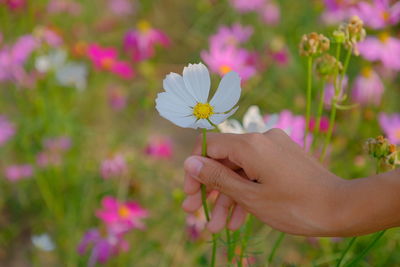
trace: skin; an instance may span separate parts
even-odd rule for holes
[[[201,208],[201,199],[200,184],[205,184],[208,191],[217,190],[219,194],[212,211],[211,220],[207,225],[208,231],[216,233],[227,227],[232,230],[238,229],[244,223],[247,213],[250,213],[266,224],[280,231],[296,235],[311,236],[353,236],[365,234],[392,227],[400,226],[400,170],[353,180],[345,180],[333,174],[295,143],[280,129],[273,129],[263,134],[229,134],[211,133],[207,134],[207,158],[201,156],[201,137],[199,137],[193,153],[184,163],[185,174],[184,191],[187,196],[181,207],[187,212],[191,213]]]

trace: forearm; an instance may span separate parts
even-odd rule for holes
[[[338,191],[339,200],[337,200],[338,205],[335,212],[337,224],[335,225],[338,236],[353,236],[366,234],[393,227],[400,226],[400,170],[397,170],[365,178],[345,181]]]

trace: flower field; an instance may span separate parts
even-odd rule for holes
[[[352,179],[394,169],[400,165],[400,2],[391,0],[192,0],[0,0],[0,266],[281,266],[400,266],[400,232],[395,228],[354,239],[337,237],[327,238],[294,236],[280,233],[249,215],[241,229],[211,235],[206,228],[208,213],[201,209],[192,214],[183,212],[183,162],[192,152],[196,140],[202,133],[198,128],[228,133],[264,132],[273,128],[281,128],[300,146],[340,177]],[[219,192],[213,191],[204,203],[212,207]]]

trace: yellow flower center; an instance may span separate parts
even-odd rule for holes
[[[149,22],[145,20],[142,20],[138,22],[137,27],[139,30],[140,31],[144,33],[145,33],[151,29],[151,26]]]
[[[219,70],[222,75],[224,75],[232,70],[233,69],[229,66],[227,65],[223,65],[221,66],[220,66]]]
[[[108,70],[111,69],[114,64],[114,59],[110,58],[103,58],[100,63],[103,68]]]
[[[399,141],[400,139],[400,128],[396,130],[395,132],[395,136]]]
[[[198,119],[208,119],[213,113],[213,108],[210,104],[206,103],[205,104],[201,103],[198,103],[194,106],[193,111],[193,115]]]
[[[383,43],[385,43],[389,40],[390,36],[388,32],[383,32],[379,34],[379,40]]]
[[[390,18],[390,13],[387,11],[382,11],[381,14],[381,16],[384,21],[388,21]]]
[[[366,78],[370,78],[372,74],[372,69],[369,67],[364,67],[361,72],[362,76],[364,76]]]
[[[124,205],[120,206],[118,210],[118,214],[123,218],[127,218],[129,217],[131,213],[129,209]]]

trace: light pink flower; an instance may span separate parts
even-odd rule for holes
[[[101,176],[105,179],[120,177],[125,174],[126,174],[128,168],[126,164],[125,158],[122,155],[118,154],[106,159],[102,162],[100,170]]]
[[[263,8],[258,11],[264,23],[270,25],[277,25],[280,21],[280,7],[276,3],[268,1],[264,6]]]
[[[128,31],[125,36],[124,43],[124,48],[127,53],[131,56],[134,61],[141,61],[146,60],[153,57],[155,53],[155,48],[158,44],[163,47],[168,47],[170,44],[170,40],[168,36],[159,29],[152,28],[148,22],[143,21],[138,24],[137,29],[132,30]]]
[[[230,1],[232,5],[237,11],[241,13],[245,13],[259,10],[264,7],[265,1],[266,0],[232,0]]]
[[[118,75],[123,78],[128,79],[132,78],[134,76],[134,72],[131,66],[127,62],[123,61],[119,61],[117,58],[117,53],[116,49],[112,48],[104,48],[96,44],[90,44],[87,51],[89,57],[97,69],[102,70],[109,71],[113,73]]]
[[[46,139],[43,141],[44,149],[40,152],[38,154],[36,158],[36,162],[39,167],[57,166],[61,165],[64,153],[70,148],[71,142],[70,138],[66,137],[60,137],[56,138]]]
[[[388,26],[397,24],[400,20],[400,2],[396,1],[396,3],[391,6],[389,0],[374,0],[370,3],[365,1],[358,3],[356,7],[352,10],[354,14],[360,17],[364,22],[368,26],[374,29],[381,29]]]
[[[352,11],[352,7],[354,7],[357,1],[358,0],[324,0],[324,3],[326,8],[323,14],[322,15],[322,19],[325,23],[330,24],[334,24],[339,23],[345,20],[350,17],[353,13]]]
[[[157,159],[169,159],[172,157],[173,151],[172,142],[169,138],[161,137],[151,137],[149,141],[147,146],[145,150],[146,154]]]
[[[111,11],[115,14],[121,16],[125,16],[130,15],[134,13],[134,6],[132,2],[128,0],[108,0],[108,6]]]
[[[33,168],[32,166],[28,164],[23,164],[25,165],[12,165],[6,168],[4,173],[7,180],[12,181],[10,182],[15,182],[20,180],[29,178],[33,176]]]
[[[195,241],[199,239],[206,226],[207,222],[204,212],[204,209],[201,208],[194,213],[186,215],[186,229],[190,239],[193,241]]]
[[[382,33],[378,38],[372,37],[368,37],[362,42],[358,44],[358,48],[361,56],[370,61],[381,61],[386,68],[391,69],[398,71],[400,70],[400,39],[395,38],[390,36],[386,33]]]
[[[325,107],[329,109],[331,107],[333,98],[335,96],[335,92],[334,83],[330,82],[331,83],[327,83],[324,89],[325,90],[324,101]],[[339,103],[344,100],[345,94],[346,89],[347,91],[348,83],[348,78],[349,77],[345,76],[342,82],[342,85],[341,90],[338,95],[337,103]],[[339,82],[339,76],[338,78],[338,84]]]
[[[384,113],[380,113],[379,116],[379,123],[381,127],[385,133],[389,141],[394,144],[399,145],[400,145],[400,113],[388,114]]]
[[[233,70],[239,74],[243,81],[247,80],[256,74],[256,68],[253,55],[245,49],[241,48],[237,48],[233,46],[229,46],[222,49],[215,44],[211,44],[210,51],[201,51],[201,57],[207,65],[208,65],[212,72],[216,73],[222,76],[229,72]]]
[[[76,16],[80,14],[81,12],[81,5],[77,2],[70,0],[52,0],[48,3],[47,10],[48,12],[54,14],[65,13]]]
[[[141,221],[148,216],[148,212],[141,207],[138,203],[134,202],[125,202],[123,203],[112,197],[108,196],[103,198],[102,203],[102,209],[96,212],[96,216],[102,220],[107,226],[110,232],[118,234],[127,232],[132,229],[144,229],[146,225]]]
[[[15,133],[15,129],[14,125],[10,122],[8,120],[5,116],[1,115],[0,116],[0,146],[1,146],[7,142]]]
[[[384,86],[380,78],[376,72],[370,68],[367,67],[363,69],[362,73],[358,76],[354,82],[352,90],[352,97],[353,101],[362,105],[370,105],[370,104],[378,106],[381,102],[381,99],[384,92]]]
[[[221,49],[227,46],[238,46],[248,41],[248,40],[251,36],[253,32],[253,28],[250,26],[242,26],[241,24],[237,23],[230,27],[226,26],[222,26],[218,29],[217,33],[211,36],[210,38],[210,42],[211,44],[221,48]]]

